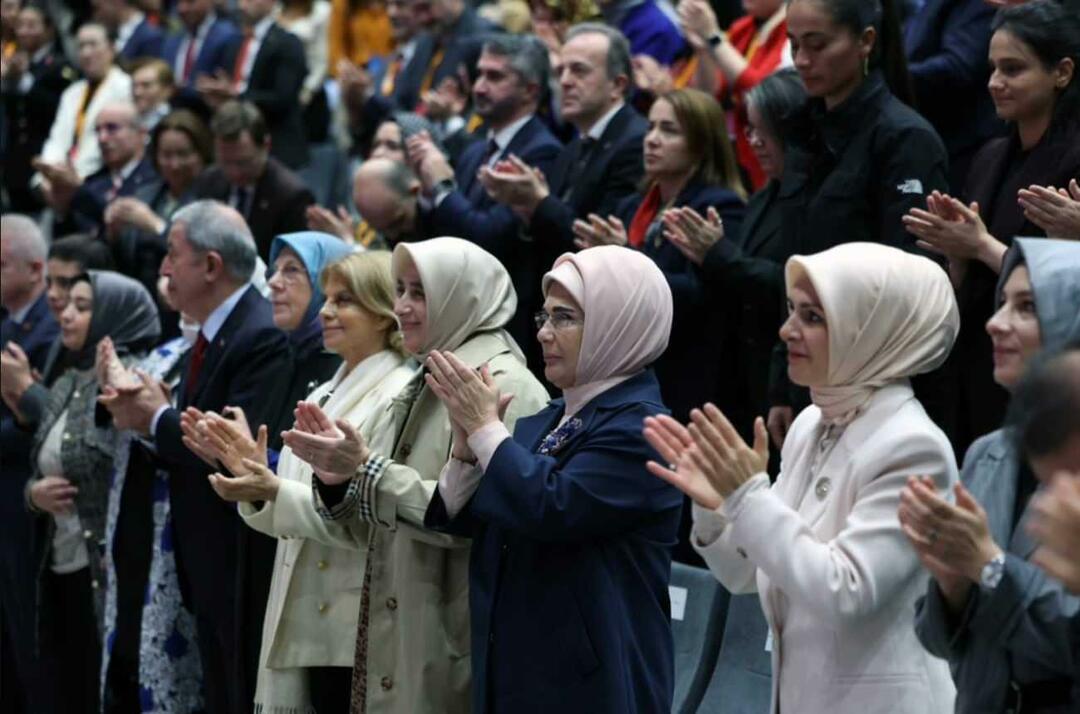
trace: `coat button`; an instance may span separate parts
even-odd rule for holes
[[[393,611],[397,609],[398,605],[396,598],[390,596],[386,602],[387,609]]]
[[[400,453],[402,458],[406,459],[410,456],[411,452],[411,444],[403,444],[400,449]]]
[[[742,558],[745,559],[748,557],[746,551],[741,547],[737,547],[736,550],[737,554]]]
[[[815,487],[815,494],[819,500],[824,500],[828,495],[831,489],[831,482],[829,478],[823,477],[816,482]]]
[[[324,560],[321,560],[317,561],[316,566],[319,570],[324,570],[328,567],[328,563]]]
[[[328,608],[328,604],[324,602],[320,602],[318,605],[318,610],[320,614],[322,614],[326,612]]]
[[[65,432],[63,436],[64,441],[68,441],[72,438],[70,432]]]
[[[91,583],[91,587],[96,590],[97,589],[99,589],[100,585],[98,580],[97,579],[93,579]]]
[[[393,681],[390,676],[385,676],[381,678],[380,684],[381,688],[385,691],[391,690],[393,686]]]
[[[84,530],[83,535],[84,538],[88,540],[92,539],[93,535],[93,533],[89,530]]]
[[[76,399],[79,398],[80,394],[81,393],[77,390],[75,390],[72,395],[72,397]]]

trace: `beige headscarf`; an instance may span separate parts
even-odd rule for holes
[[[565,288],[579,305],[584,315],[583,333],[574,387],[564,390],[567,415],[572,414],[598,394],[638,373],[661,356],[668,345],[673,317],[673,298],[666,279],[655,263],[641,252],[618,246],[602,246],[560,256],[543,279],[542,285],[545,296],[553,280]]]
[[[397,244],[392,255],[392,275],[396,282],[408,258],[417,268],[426,297],[427,310],[426,341],[415,357],[423,360],[430,350],[454,350],[475,334],[485,332],[497,333],[520,360],[524,362],[524,356],[515,340],[501,328],[514,316],[517,305],[517,296],[508,273],[496,258],[473,243],[454,237],[440,237],[421,242]]]
[[[959,316],[952,286],[944,270],[931,260],[875,243],[847,243],[811,256],[792,256],[786,264],[786,282],[788,289],[804,274],[816,290],[825,313],[829,334],[829,359],[827,385],[811,388],[812,401],[820,408],[826,423],[846,424],[853,419],[880,386],[935,369],[944,362],[958,334]]]

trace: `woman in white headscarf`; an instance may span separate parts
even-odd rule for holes
[[[886,710],[903,714],[952,712],[955,693],[946,664],[923,650],[909,621],[915,601],[924,590],[927,578],[896,517],[900,494],[909,476],[927,476],[943,491],[958,480],[951,445],[914,396],[908,379],[941,365],[954,342],[960,320],[946,272],[927,259],[877,244],[849,243],[809,257],[793,256],[785,266],[790,316],[779,332],[788,349],[788,374],[793,382],[810,388],[813,403],[797,417],[782,448],[780,474],[770,488],[765,426],[759,417],[751,449],[712,404],[694,412],[689,430],[666,418],[649,420],[645,434],[668,464],[650,463],[649,470],[684,490],[695,502],[692,541],[718,579],[733,593],[758,591],[769,626],[773,671],[772,711],[861,713]]]
[[[641,436],[645,418],[666,412],[651,365],[667,347],[672,321],[672,295],[663,274],[649,257],[627,248],[607,246],[561,256],[543,280],[544,310],[535,316],[547,377],[565,395],[531,417],[520,419],[513,433],[497,416],[503,393],[486,372],[477,373],[450,353],[433,352],[428,359],[428,383],[448,408],[455,431],[453,458],[444,470],[428,514],[428,524],[473,537],[470,577],[475,712],[515,713],[568,711],[617,714],[670,711],[673,687],[673,648],[667,585],[683,497],[676,490],[649,476],[643,464],[656,455]]]
[[[315,507],[326,523],[323,531],[299,534],[367,551],[353,668],[351,713],[466,714],[472,706],[468,597],[468,540],[427,529],[423,521],[441,469],[450,456],[452,431],[448,413],[418,371],[389,405],[392,440],[386,449],[373,450],[347,421],[329,419],[316,404],[299,404],[296,425],[282,437],[295,456],[313,467]],[[396,246],[391,267],[396,295],[394,306],[406,352],[421,362],[433,350],[450,350],[471,369],[483,369],[504,393],[516,395],[503,416],[511,426],[520,415],[533,413],[549,400],[546,391],[526,367],[519,347],[503,329],[515,312],[517,300],[509,275],[497,259],[472,243],[456,238],[440,238]]]

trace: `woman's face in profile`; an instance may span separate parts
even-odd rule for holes
[[[1036,305],[1029,272],[1025,265],[1018,265],[1010,274],[1003,287],[999,308],[987,323],[986,327],[993,344],[994,381],[1010,390],[1020,379],[1028,362],[1041,348],[1041,330],[1036,310]]]
[[[786,344],[788,352],[788,376],[793,383],[806,387],[816,387],[827,386],[829,359],[828,330],[825,314],[815,289],[807,277],[802,274],[788,291],[788,304],[789,316],[780,329],[780,337]]]
[[[987,86],[999,118],[1008,121],[1022,121],[1026,119],[1036,119],[1053,111],[1060,84],[1068,78],[1061,73],[1066,70],[1071,77],[1071,71],[1061,65],[1048,70],[1032,47],[1004,29],[999,29],[991,38],[989,50],[989,61],[992,73]]]
[[[404,346],[409,353],[416,354],[421,352],[426,342],[427,320],[426,297],[419,273],[414,263],[406,257],[405,264],[396,279],[395,290],[394,312],[401,329]]]
[[[291,332],[301,327],[313,294],[309,276],[303,263],[297,254],[290,248],[283,248],[275,259],[272,273],[268,280],[274,322],[277,327],[287,332]]]
[[[82,349],[86,342],[93,311],[93,295],[90,283],[83,281],[78,281],[70,290],[68,303],[60,315],[61,338],[63,346],[67,349],[74,352]]]
[[[369,158],[383,158],[402,163],[407,162],[401,130],[398,124],[393,121],[386,121],[379,126],[373,139]]]
[[[543,314],[537,316],[538,330],[537,336],[542,348],[544,363],[544,372],[546,379],[559,389],[566,389],[575,385],[580,351],[583,337],[584,317],[583,312],[566,289],[560,284],[552,282],[545,298]]]

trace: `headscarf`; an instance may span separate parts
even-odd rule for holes
[[[437,127],[428,119],[415,113],[398,111],[391,114],[387,120],[392,121],[398,126],[401,133],[401,142],[403,147],[409,138],[422,132],[427,132],[435,146],[445,155],[446,151],[440,140],[441,134]]]
[[[583,332],[574,386],[564,391],[568,413],[573,413],[598,394],[640,372],[660,357],[667,347],[673,321],[673,300],[670,288],[662,272],[651,259],[638,251],[619,246],[602,246],[560,256],[543,279],[542,286],[545,296],[553,282],[559,283],[574,299],[584,314]]]
[[[87,369],[93,366],[98,343],[107,336],[112,339],[117,353],[121,355],[146,351],[156,344],[160,336],[160,325],[157,307],[151,295],[140,282],[119,273],[108,271],[88,270],[93,297],[93,305],[91,318],[85,343],[74,357],[72,365],[79,369]]]
[[[933,370],[945,361],[959,329],[959,316],[952,286],[944,270],[931,260],[880,244],[856,242],[841,245],[811,256],[792,256],[786,264],[786,283],[789,291],[800,276],[806,276],[818,294],[828,325],[829,360],[826,385],[811,387],[812,400],[821,410],[826,423],[845,424],[854,419],[876,390],[887,384]]]
[[[516,342],[503,328],[513,316],[517,307],[517,296],[507,270],[494,256],[472,243],[456,237],[440,237],[420,242],[397,244],[392,254],[392,278],[399,280],[406,261],[410,259],[417,269],[425,292],[427,313],[425,342],[415,356],[423,360],[431,350],[455,350],[475,334],[485,332],[495,333],[503,339],[518,359],[524,362],[524,356]]]
[[[272,266],[282,250],[287,247],[294,251],[306,269],[309,277],[312,295],[300,325],[289,334],[290,342],[295,346],[303,344],[321,334],[321,326],[318,315],[323,305],[325,298],[320,285],[319,277],[323,269],[329,264],[352,253],[355,248],[338,237],[327,233],[311,231],[306,231],[279,235],[273,239],[268,260]]]
[[[1058,349],[1080,338],[1080,242],[1045,238],[1015,238],[1011,247],[1004,258],[997,289],[997,304],[1001,303],[1004,285],[1012,271],[1020,264],[1026,263],[1035,300],[1035,308],[1040,327],[1042,351]]]

